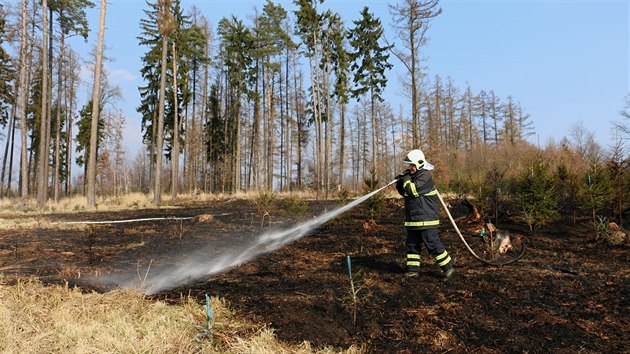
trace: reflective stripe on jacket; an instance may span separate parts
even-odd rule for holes
[[[397,181],[396,188],[400,195],[404,197],[405,205],[405,227],[413,229],[419,229],[434,228],[439,225],[439,201],[434,183],[430,172],[421,168],[419,171],[412,175],[408,173]]]

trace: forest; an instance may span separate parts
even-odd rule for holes
[[[629,174],[627,140],[630,135],[630,97],[620,110],[619,121],[612,123],[618,139],[603,148],[580,123],[570,127],[562,141],[541,146],[529,140],[537,132],[528,113],[515,96],[499,97],[491,88],[475,92],[469,87],[458,87],[450,77],[427,76],[421,54],[432,22],[442,11],[438,0],[407,0],[389,5],[392,27],[387,38],[396,38],[397,47],[386,39],[383,21],[365,7],[357,20],[347,23],[319,1],[295,0],[292,12],[269,0],[246,19],[225,16],[214,28],[197,8],[184,9],[178,0],[149,1],[138,24],[142,31],[137,44],[144,49],[140,106],[136,109],[142,116],[142,136],[124,136],[125,116],[117,106],[122,94],[119,87],[110,84],[103,62],[108,57],[103,48],[104,22],[107,4],[81,0],[22,1],[3,4],[0,8],[0,93],[3,152],[0,192],[4,198],[36,199],[39,209],[70,196],[84,196],[92,209],[99,200],[137,192],[151,196],[154,205],[160,205],[162,196],[249,192],[278,192],[309,191],[326,199],[342,193],[360,193],[387,182],[404,167],[400,162],[409,149],[421,148],[437,168],[435,174],[440,188],[476,199],[481,208],[496,207],[500,199],[521,201],[531,188],[543,188],[534,193],[553,197],[548,207],[589,213],[595,221],[602,216],[621,219],[628,210]],[[391,82],[393,61],[404,64],[403,85],[408,104],[407,108],[392,107],[381,94]],[[90,58],[81,58],[67,43],[70,37],[100,36]],[[79,72],[84,63],[93,73],[92,93],[88,102],[78,102]],[[145,150],[136,156],[125,156],[123,139],[142,140]],[[100,33],[90,33],[98,25],[88,23],[86,11],[101,6]]]

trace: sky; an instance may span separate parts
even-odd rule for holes
[[[596,140],[604,149],[613,145],[612,122],[620,120],[630,89],[629,51],[629,0],[444,0],[439,3],[443,12],[433,20],[427,34],[429,42],[422,50],[428,75],[452,79],[456,86],[463,90],[469,85],[474,92],[493,90],[504,102],[510,96],[523,107],[533,123],[536,134],[529,139],[542,147],[551,141],[558,142],[577,124],[594,134]],[[106,63],[111,83],[121,88],[124,100],[118,104],[127,117],[125,145],[131,155],[141,148],[140,116],[135,110],[139,103],[138,87],[144,84],[140,76],[141,58],[146,49],[138,45],[139,19],[146,18],[143,10],[147,8],[145,0],[109,0],[107,7],[105,43],[106,53],[113,61]],[[233,15],[244,20],[248,25],[255,8],[261,10],[265,2],[238,0],[224,1],[182,0],[183,9],[189,10],[195,5],[209,20],[214,32],[221,18]],[[339,12],[347,27],[353,27],[363,7],[367,6],[374,15],[380,18],[389,40],[395,41],[387,1],[328,0],[318,8]],[[388,73],[389,83],[384,95],[397,113],[402,106],[404,113],[410,113],[410,103],[403,95],[399,82],[404,70],[395,57],[390,56],[394,69]],[[71,44],[84,58],[97,41],[100,1],[94,0],[99,5],[88,12],[92,32],[86,44],[77,38]],[[291,12],[296,8],[291,1],[275,1]],[[92,82],[87,70],[82,76],[88,82]],[[92,91],[87,82],[83,87],[86,93]]]

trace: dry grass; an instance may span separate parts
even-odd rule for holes
[[[0,198],[0,216],[29,215],[45,215],[63,212],[64,213],[94,211],[113,211],[133,209],[155,208],[152,194],[130,193],[126,195],[102,197],[97,197],[97,204],[95,209],[88,209],[86,197],[79,195],[61,198],[57,203],[50,199],[43,208],[39,208],[35,198],[22,199],[18,197],[10,198]],[[190,194],[180,194],[176,199],[167,194],[163,194],[159,208],[176,208],[192,203],[218,201],[234,199],[252,199],[257,195],[256,191],[241,192],[212,194],[208,193]],[[315,200],[318,196],[312,191],[273,192],[274,197],[281,200],[286,199]],[[389,196],[398,196],[394,187],[383,191]],[[336,195],[332,192],[328,199],[337,199]]]
[[[49,221],[37,216],[17,219],[6,219],[0,218],[0,230],[17,230],[36,229],[59,230],[86,230],[89,225],[81,224],[67,224]]]
[[[76,196],[63,198],[58,202],[49,200],[44,208],[39,209],[35,199],[5,198],[0,199],[0,230],[35,229],[65,230],[69,229],[84,230],[88,226],[81,224],[66,224],[48,220],[46,217],[57,213],[65,213],[119,211],[135,209],[155,208],[152,195],[139,193],[132,193],[116,197],[97,198],[97,209],[88,209],[86,197]],[[162,199],[160,209],[185,207],[191,203],[220,201],[234,199],[242,199],[255,200],[257,194],[254,190],[249,192],[239,192],[231,194],[182,194],[175,199],[165,194]],[[273,193],[274,198],[285,201],[296,200],[312,200],[316,198],[316,194],[311,191],[297,191],[291,192]],[[381,192],[385,198],[400,198],[393,186]],[[338,197],[331,194],[330,198],[334,199]]]
[[[190,298],[179,298],[174,305],[148,299],[140,293],[120,290],[103,294],[95,293],[83,293],[79,290],[58,286],[46,286],[34,280],[13,282],[0,276],[0,352],[31,353],[179,353],[321,353],[338,353],[334,348],[314,349],[306,342],[299,345],[289,345],[278,342],[270,329],[239,320],[224,301],[217,298],[211,298],[214,322],[208,331],[205,308]],[[352,347],[342,353],[365,353],[364,348]],[[201,332],[209,336],[200,337]]]

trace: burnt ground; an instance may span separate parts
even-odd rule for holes
[[[203,302],[206,294],[225,298],[241,315],[273,328],[279,340],[287,342],[309,341],[316,347],[330,346],[346,348],[354,344],[364,345],[371,353],[467,352],[497,353],[512,352],[602,352],[630,352],[630,249],[628,245],[612,246],[602,241],[594,240],[588,220],[555,223],[530,235],[527,227],[516,219],[499,219],[498,226],[516,239],[524,239],[528,247],[525,256],[514,264],[502,267],[484,265],[471,256],[446,219],[442,223],[441,239],[456,262],[456,273],[448,283],[441,283],[439,270],[424,251],[422,273],[416,278],[404,278],[405,251],[401,204],[396,200],[388,200],[375,223],[370,223],[367,207],[363,204],[326,223],[293,243],[221,273],[188,282],[184,285],[152,295],[167,300],[190,294]],[[48,283],[70,282],[88,290],[108,291],[85,278],[85,274],[128,272],[150,263],[156,269],[177,261],[176,255],[201,249],[210,242],[224,241],[225,247],[260,234],[260,220],[252,203],[242,200],[227,200],[175,209],[135,210],[117,212],[60,214],[46,217],[53,221],[112,220],[158,217],[188,217],[203,214],[213,214],[213,220],[207,222],[162,220],[92,226],[88,231],[36,229],[0,232],[0,274],[21,277],[35,276]],[[482,254],[483,244],[472,232],[477,225],[467,223],[456,209],[455,218],[472,247]],[[310,202],[307,218],[335,208],[336,202]],[[351,258],[356,297],[353,302],[347,263],[347,256]],[[270,218],[273,224],[289,218],[279,206]],[[221,254],[220,247],[212,253]]]

